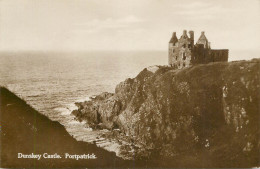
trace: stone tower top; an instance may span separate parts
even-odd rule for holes
[[[176,44],[174,43],[178,42],[178,39],[176,35],[176,32],[173,32],[172,38],[170,39],[169,43]]]
[[[200,44],[204,46],[204,48],[208,48],[209,47],[209,43],[205,35],[205,33],[206,32],[202,31],[200,36],[196,44]]]
[[[187,31],[188,30],[183,30],[183,36],[182,34],[181,38],[188,38]]]

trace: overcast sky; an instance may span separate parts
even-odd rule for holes
[[[201,31],[205,31],[207,37],[211,43],[212,48],[220,48],[257,50],[260,46],[260,0],[171,0],[0,0],[0,50],[88,50],[167,50],[169,41],[173,31],[176,31],[178,38],[182,33],[183,29],[191,30],[195,30],[195,40],[196,42]]]

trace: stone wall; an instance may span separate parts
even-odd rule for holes
[[[228,51],[227,49],[215,50],[210,49],[206,49],[201,45],[197,45],[192,49],[191,54],[192,52],[191,60],[191,64],[195,65],[196,64],[206,64],[212,62],[227,62],[228,60]]]
[[[211,56],[212,62],[218,62],[225,61],[223,62],[228,61],[228,56],[229,52],[228,49],[222,49],[218,50],[211,50]]]

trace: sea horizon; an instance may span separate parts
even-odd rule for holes
[[[98,53],[104,55],[104,54],[108,54],[107,56],[112,53],[114,54],[118,54],[123,57],[125,55],[121,55],[119,54],[132,53],[146,53],[153,52],[164,54],[163,56],[168,57],[168,49],[161,50],[157,49],[159,50],[0,50],[0,58],[4,54],[29,54],[27,53],[36,54],[42,53],[57,54],[65,54],[66,56],[70,55],[72,57],[79,55],[88,54],[96,54]],[[259,58],[260,56],[260,50],[258,49],[229,49],[229,57],[228,61],[248,60],[255,58]],[[164,64],[167,65],[168,63]]]

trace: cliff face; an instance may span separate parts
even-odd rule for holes
[[[145,69],[134,79],[128,79],[116,86],[115,94],[109,93],[104,93],[88,101],[81,103],[77,103],[79,109],[72,113],[80,120],[87,120],[89,125],[94,128],[106,128],[115,131],[121,135],[125,136],[126,140],[134,146],[133,154],[133,158],[142,158],[146,156],[150,158],[168,160],[172,162],[174,166],[191,167],[246,167],[259,166],[260,144],[259,136],[260,132],[259,128],[260,126],[259,120],[260,114],[259,108],[260,104],[260,81],[259,77],[260,69],[260,60],[256,59],[249,61],[242,61],[227,63],[214,63],[186,68],[182,70],[177,70],[167,67],[156,67]],[[119,134],[113,134],[116,138]]]

